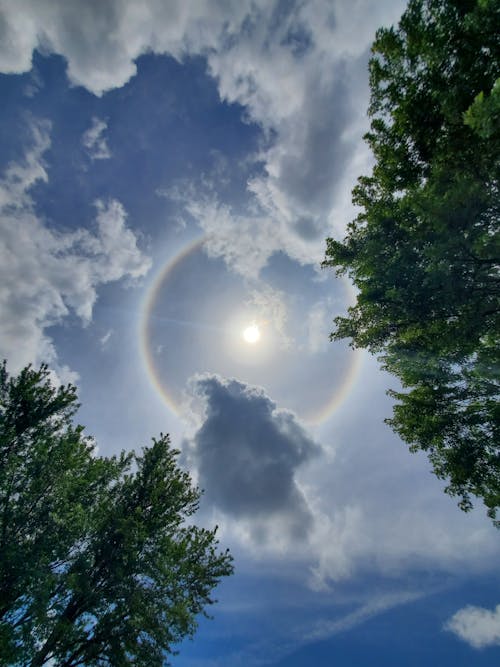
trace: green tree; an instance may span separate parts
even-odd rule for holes
[[[371,176],[361,176],[353,192],[353,201],[360,209],[343,242],[328,238],[324,264],[350,276],[358,290],[356,303],[345,316],[336,318],[332,339],[350,338],[354,347],[364,347],[378,355],[383,367],[399,377],[403,390],[389,392],[397,401],[390,424],[413,450],[427,451],[437,476],[448,481],[446,492],[459,498],[459,505],[466,511],[472,507],[471,496],[482,498],[494,522],[500,501],[500,473],[498,375],[500,293],[498,224],[500,217],[500,92],[498,78],[500,59],[500,6],[496,0],[410,0],[397,28],[378,29],[370,60],[371,128],[366,137],[376,161]]]
[[[95,456],[93,440],[84,436],[82,427],[72,425],[78,405],[74,386],[52,387],[47,366],[37,371],[28,366],[15,378],[8,377],[5,362],[0,370],[0,665],[40,667],[49,663],[63,667],[119,665],[164,666],[177,643],[185,636],[192,636],[197,626],[196,618],[212,601],[210,594],[221,578],[233,572],[229,552],[219,552],[215,532],[193,525],[191,518],[198,508],[200,493],[176,463],[177,451],[170,449],[168,436],[161,436],[139,455],[133,452],[110,458]]]

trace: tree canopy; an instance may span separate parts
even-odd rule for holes
[[[446,492],[457,497],[465,512],[473,506],[471,496],[482,498],[494,522],[500,501],[500,410],[498,400],[499,350],[500,244],[498,239],[500,154],[500,38],[500,6],[496,0],[411,0],[397,27],[378,29],[370,60],[371,128],[365,137],[376,161],[371,175],[360,177],[353,193],[353,203],[361,209],[343,241],[328,239],[324,264],[350,276],[358,291],[356,303],[345,316],[337,317],[332,339],[350,338],[353,346],[365,348],[378,355],[384,368],[398,376],[403,389],[389,392],[397,401],[390,425],[415,450],[427,451],[436,474],[447,481]]]
[[[78,404],[74,386],[52,387],[48,367],[26,368],[16,377],[9,377],[4,363],[0,370],[0,665],[39,667],[50,664],[63,667],[121,665],[152,667],[168,664],[168,656],[183,637],[192,635],[197,625],[196,617],[212,602],[211,592],[220,579],[233,571],[229,552],[219,552],[215,531],[194,526],[191,518],[198,508],[200,494],[176,462],[178,452],[170,448],[168,436],[162,435],[140,454],[132,452],[108,458],[95,455],[94,441],[84,435],[83,428],[72,423]]]

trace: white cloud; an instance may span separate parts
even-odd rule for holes
[[[185,203],[187,212],[193,217],[207,236],[205,248],[210,257],[222,257],[228,266],[240,274],[251,279],[256,279],[272,253],[280,248],[280,234],[269,218],[258,215],[236,215],[229,206],[220,203],[215,197],[191,199]]]
[[[91,126],[84,134],[82,138],[82,145],[86,148],[89,155],[92,160],[101,159],[108,159],[112,156],[104,134],[107,128],[107,123],[100,119],[93,117]]]
[[[324,351],[329,345],[329,335],[332,328],[332,306],[329,300],[321,300],[312,305],[307,315],[307,321],[308,339],[307,343],[308,349],[311,353],[316,353],[320,351]]]
[[[256,280],[272,255],[278,252],[284,252],[301,264],[319,265],[324,256],[324,237],[311,239],[291,231],[287,221],[276,211],[266,211],[261,208],[240,212],[234,210],[228,205],[221,202],[214,194],[194,193],[195,188],[190,187],[176,193],[176,200],[206,234],[205,248],[209,256],[222,258],[230,269],[250,280]],[[306,218],[294,222],[294,228],[302,223],[306,225],[315,224]]]
[[[246,108],[249,118],[263,128],[269,140],[258,157],[263,162],[263,174],[252,179],[248,186],[263,214],[253,227],[258,238],[264,225],[272,227],[275,244],[301,263],[318,263],[324,255],[324,236],[342,233],[354,213],[350,203],[343,201],[347,192],[347,200],[355,177],[369,169],[371,157],[360,140],[367,124],[365,113],[368,101],[367,75],[365,55],[380,22],[393,22],[402,8],[402,3],[379,3],[384,9],[373,9],[373,3],[324,2],[320,0],[307,3],[280,5],[273,3],[255,9],[247,27],[227,50],[215,50],[208,55],[209,66],[218,83],[221,96],[231,102],[238,102]],[[234,221],[232,243],[238,244],[241,225]],[[353,162],[360,171],[352,172]],[[265,245],[271,255],[273,246]]]
[[[423,597],[427,594],[422,591],[402,591],[400,592],[383,594],[374,597],[349,614],[333,620],[327,619],[316,622],[313,628],[307,632],[303,638],[304,642],[311,642],[325,639],[332,636],[349,630],[377,615],[394,608],[414,601]]]
[[[28,363],[48,362],[58,369],[59,376],[70,377],[69,370],[58,366],[57,354],[47,328],[59,323],[73,312],[85,324],[90,323],[99,285],[125,278],[136,279],[148,272],[151,262],[138,247],[135,233],[126,226],[126,214],[121,204],[114,200],[96,202],[97,216],[94,233],[84,229],[62,231],[54,229],[36,215],[29,191],[34,182],[48,179],[43,160],[43,153],[50,145],[48,123],[33,122],[34,143],[22,162],[9,165],[0,184],[0,309],[2,313],[0,324],[0,356],[8,358],[10,371],[15,372]]]
[[[496,609],[491,610],[473,606],[467,606],[461,609],[454,614],[445,625],[445,629],[455,633],[459,638],[468,643],[474,648],[478,649],[496,645],[500,645],[500,605],[497,605]]]
[[[273,288],[263,282],[256,284],[254,288],[250,290],[250,298],[248,301],[248,305],[256,309],[259,315],[259,321],[263,323],[264,328],[271,325],[277,334],[279,344],[281,348],[290,348],[293,342],[287,330],[288,318],[286,299],[286,295],[280,290]]]
[[[102,95],[105,91],[124,85],[136,72],[135,58],[146,52],[169,53],[180,58],[183,54],[212,46],[221,36],[225,27],[230,33],[239,25],[246,14],[246,8],[221,2],[174,0],[168,3],[158,0],[148,0],[138,3],[133,0],[111,0],[105,3],[80,0],[69,3],[65,0],[18,0],[14,6],[9,0],[0,0],[1,28],[0,68],[7,73],[20,73],[30,69],[33,50],[37,48],[45,52],[61,54],[67,59],[69,80],[76,85],[81,85],[97,95]]]
[[[158,0],[115,0],[103,3],[67,2],[63,0],[19,0],[15,4],[0,0],[4,39],[0,41],[0,69],[6,73],[30,70],[33,48],[61,54],[67,59],[69,80],[99,95],[128,81],[136,72],[135,58],[146,52],[167,53],[181,60],[185,55],[204,55],[223,99],[243,105],[248,119],[262,127],[264,141],[256,160],[262,164],[262,173],[248,182],[249,194],[254,207],[252,216],[230,210],[224,203],[196,201],[191,206],[203,229],[212,235],[211,252],[221,255],[235,270],[255,276],[277,248],[303,263],[319,263],[324,253],[324,236],[343,233],[346,224],[353,216],[349,193],[356,176],[370,169],[370,154],[360,141],[367,124],[365,112],[368,100],[366,54],[378,26],[395,22],[405,5],[402,0],[374,3],[367,0],[347,1],[311,0],[307,3],[260,0],[235,3],[212,0],[162,2]]]
[[[107,346],[107,344],[114,333],[112,329],[109,329],[100,339],[100,343],[103,348]]]

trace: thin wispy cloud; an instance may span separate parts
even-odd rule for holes
[[[392,593],[376,596],[350,613],[337,619],[332,620],[328,619],[317,622],[313,628],[303,636],[304,642],[310,642],[327,638],[350,630],[355,627],[384,612],[402,605],[407,604],[422,598],[429,593],[422,591],[404,591],[402,592]]]
[[[113,334],[113,329],[109,329],[100,339],[100,343],[103,348],[105,348],[109,342]]]

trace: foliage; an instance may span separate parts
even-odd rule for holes
[[[177,451],[170,449],[168,436],[162,436],[138,456],[133,452],[110,458],[95,456],[93,441],[83,435],[83,428],[72,423],[77,406],[74,386],[53,387],[46,365],[36,371],[27,366],[16,378],[9,378],[5,362],[0,370],[0,664],[39,667],[48,664],[67,667],[116,665],[161,666],[181,638],[194,634],[196,618],[212,600],[209,595],[220,579],[232,572],[230,554],[218,552],[215,531],[194,526],[189,519],[198,509],[199,491],[191,486],[190,477],[176,466]]]
[[[357,301],[346,316],[336,318],[332,339],[351,338],[353,347],[364,347],[378,355],[384,367],[399,377],[403,390],[388,392],[398,400],[390,424],[413,449],[427,451],[437,476],[448,481],[447,492],[459,497],[462,510],[471,509],[471,494],[482,498],[493,521],[500,502],[500,472],[498,384],[499,274],[500,247],[498,242],[500,131],[499,37],[500,5],[494,0],[411,0],[397,28],[378,29],[370,63],[371,129],[366,136],[376,161],[371,176],[361,176],[353,192],[353,201],[360,209],[343,242],[328,238],[324,265],[335,267],[338,274],[349,274],[358,290]]]

